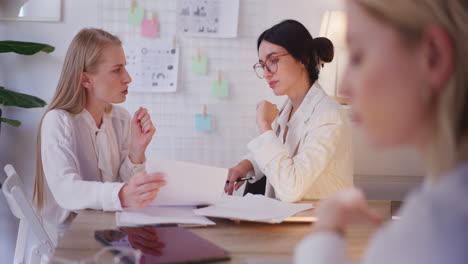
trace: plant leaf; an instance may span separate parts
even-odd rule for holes
[[[7,40],[8,41],[0,41],[0,53],[13,52],[24,55],[32,55],[37,53],[41,51],[44,52],[49,53],[53,52],[55,48],[53,46],[46,44],[30,42],[15,41],[11,41]]]
[[[17,120],[10,119],[4,118],[0,118],[0,122],[3,122],[15,127],[19,127],[21,124],[21,122]]]
[[[0,104],[2,104],[6,106],[15,106],[25,108],[33,108],[42,107],[46,105],[45,101],[37,97],[30,95],[16,92],[6,89],[5,88],[0,86]]]

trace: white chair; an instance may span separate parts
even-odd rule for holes
[[[30,251],[26,253],[27,260],[32,264],[41,263],[41,258],[43,255],[50,256],[54,253],[54,245],[52,241],[43,226],[40,218],[23,191],[23,183],[18,175],[12,165],[8,164],[3,168],[7,174],[7,178],[3,184],[2,188],[7,201],[12,212],[20,221],[13,264],[20,264],[25,263],[25,254],[28,237],[29,232],[34,236],[36,243],[33,244]]]

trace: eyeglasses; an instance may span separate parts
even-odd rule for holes
[[[285,53],[285,54],[274,55],[267,57],[267,59],[263,62],[259,62],[253,65],[253,68],[255,72],[260,79],[264,79],[265,67],[270,73],[274,74],[278,71],[278,67],[279,57],[289,55],[289,53]]]

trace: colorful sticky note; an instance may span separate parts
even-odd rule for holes
[[[142,21],[144,17],[144,9],[140,7],[134,7],[132,13],[132,9],[131,6],[128,10],[128,23],[130,24],[137,25],[141,24]]]
[[[156,20],[153,21],[152,19],[144,19],[141,24],[141,32],[142,36],[147,37],[154,38],[158,38],[159,36],[159,22]]]
[[[228,84],[227,80],[222,80],[221,83],[217,80],[216,80],[212,82],[212,96],[217,97],[227,97],[228,95]]]
[[[208,60],[206,56],[200,56],[200,59],[198,59],[198,56],[196,56],[191,58],[191,62],[190,67],[191,72],[201,74],[207,74]]]
[[[211,131],[212,129],[212,115],[208,114],[207,113],[206,117],[203,117],[203,114],[196,114],[195,117],[195,126],[196,130],[201,131],[206,131],[204,132]]]

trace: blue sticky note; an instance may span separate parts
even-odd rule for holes
[[[212,82],[212,88],[211,93],[212,91],[212,96],[217,97],[227,97],[228,95],[228,84],[227,80],[222,80],[221,83],[217,80],[216,80]]]
[[[144,17],[144,9],[140,7],[134,7],[132,13],[132,10],[131,6],[128,10],[128,23],[131,24],[136,25],[140,25]]]
[[[206,115],[206,117],[203,117],[203,114],[196,114],[195,117],[195,127],[197,131],[206,131],[204,132],[211,131],[212,129],[212,116],[209,114]]]
[[[207,74],[208,60],[206,56],[200,56],[200,58],[199,60],[197,56],[195,56],[191,58],[190,69],[191,72],[201,74]]]

